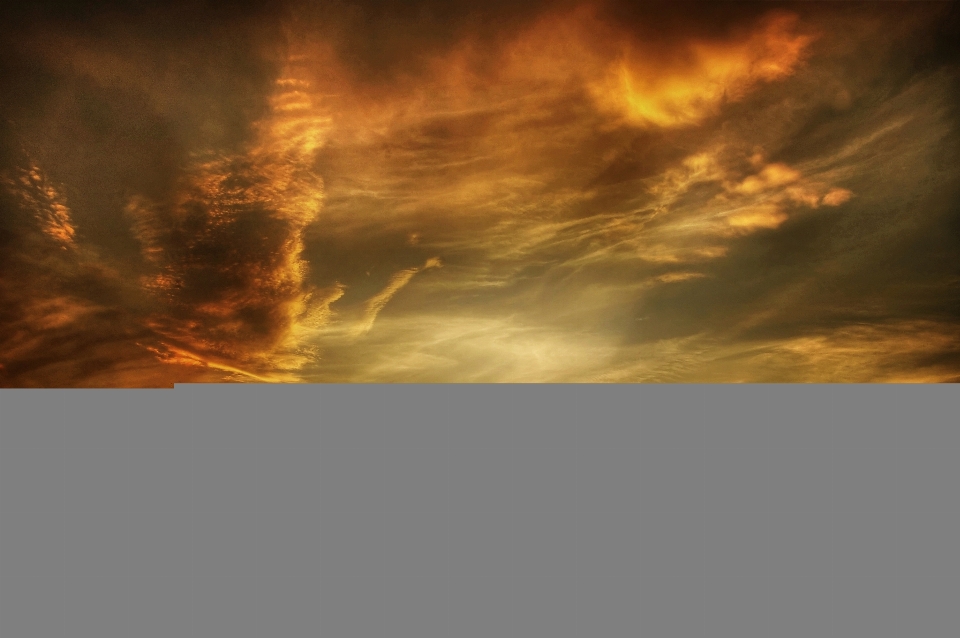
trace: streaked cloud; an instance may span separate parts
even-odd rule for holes
[[[394,274],[382,290],[365,302],[363,316],[359,323],[354,330],[354,334],[359,336],[370,331],[379,313],[394,296],[411,281],[416,274],[424,270],[441,266],[440,260],[436,258],[429,258],[422,267],[411,268],[400,271]]]

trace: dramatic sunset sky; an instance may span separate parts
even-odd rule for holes
[[[3,13],[0,41],[0,387],[163,386],[186,382],[960,382],[960,59],[957,3],[432,2],[245,2],[226,9],[207,3],[93,2],[88,10],[44,1]]]

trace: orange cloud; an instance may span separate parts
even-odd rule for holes
[[[323,45],[314,45],[316,59],[323,59],[323,76],[350,110],[339,114],[343,119],[365,124],[354,134],[367,139],[386,132],[387,127],[426,116],[487,110],[493,106],[517,105],[534,96],[560,95],[574,85],[584,89],[603,112],[621,117],[634,124],[673,127],[696,123],[715,111],[725,101],[739,101],[759,84],[774,81],[794,74],[814,36],[797,31],[797,15],[772,11],[752,27],[720,41],[682,37],[668,43],[639,41],[637,34],[602,17],[596,6],[588,3],[571,10],[547,12],[520,33],[494,46],[483,46],[468,35],[450,50],[429,60],[425,77],[404,78],[375,96],[357,94],[350,98],[340,95],[339,88],[350,82],[342,67]]]
[[[841,188],[833,188],[822,198],[822,203],[829,206],[838,206],[849,200],[853,194],[850,190]]]
[[[46,236],[60,244],[63,249],[74,248],[76,231],[69,208],[67,207],[65,199],[46,177],[36,164],[32,164],[28,169],[19,169],[16,177],[2,176],[2,182],[7,188],[34,217],[41,230]]]
[[[787,196],[793,201],[807,206],[811,208],[815,208],[819,206],[821,199],[817,193],[804,187],[793,187],[786,190]]]
[[[792,74],[802,59],[803,52],[813,39],[810,35],[795,33],[797,17],[790,14],[776,13],[770,15],[753,31],[730,41],[688,41],[684,56],[677,62],[663,66],[629,45],[621,60],[607,72],[607,79],[592,86],[594,94],[602,105],[620,112],[633,123],[672,127],[695,123],[712,113],[724,102],[740,100],[758,83],[776,80]]]

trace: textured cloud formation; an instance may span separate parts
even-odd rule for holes
[[[66,250],[75,247],[74,238],[76,231],[72,222],[70,212],[58,191],[47,183],[44,176],[36,165],[31,165],[27,168],[18,168],[16,177],[6,177],[3,181],[9,193],[18,199],[17,203],[21,208],[31,212],[39,226],[39,230],[58,243]]]
[[[224,13],[196,4],[111,6],[68,12],[42,4],[19,9],[2,32],[2,155],[0,159],[0,378],[5,386],[154,385],[199,381],[712,381],[960,381],[960,178],[956,175],[958,109],[957,9],[951,4],[546,2],[473,5],[425,0],[418,3],[246,3]]]
[[[175,200],[164,206],[134,196],[124,208],[145,259],[157,272],[141,276],[141,287],[151,293],[159,307],[146,323],[161,339],[160,352],[193,357],[199,362],[260,380],[297,378],[283,375],[301,367],[304,354],[288,338],[298,322],[310,313],[310,292],[304,285],[308,266],[301,258],[304,229],[318,218],[323,198],[323,179],[310,167],[314,152],[323,145],[327,118],[316,115],[304,93],[305,83],[289,77],[279,78],[264,125],[257,128],[253,146],[241,154],[200,158],[187,166]]]

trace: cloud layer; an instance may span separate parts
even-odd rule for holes
[[[957,11],[951,4],[734,4],[541,3],[521,8],[425,2],[406,8],[368,3],[243,5],[226,15],[192,5],[135,9],[121,5],[74,15],[26,9],[3,35],[3,124],[0,320],[0,380],[12,386],[153,385],[200,381],[843,382],[960,381],[960,184],[957,174]]]

